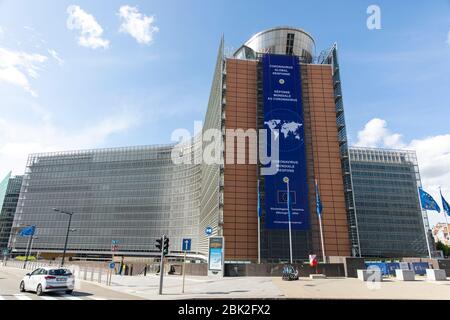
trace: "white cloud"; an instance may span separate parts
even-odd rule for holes
[[[123,132],[138,124],[140,118],[137,112],[124,108],[118,111],[114,114],[96,123],[80,127],[75,130],[70,130],[61,125],[56,125],[52,114],[39,107],[33,106],[29,111],[33,116],[32,120],[23,119],[12,121],[8,119],[0,117],[0,175],[3,175],[12,170],[14,174],[23,174],[26,165],[26,161],[30,153],[50,152],[79,149],[94,148],[98,147],[105,143],[113,134]]]
[[[57,61],[59,65],[62,65],[64,62],[64,60],[60,58],[59,54],[53,49],[48,49],[48,53]]]
[[[402,136],[397,133],[393,133],[388,129],[386,121],[381,119],[373,119],[365,125],[363,130],[359,131],[356,146],[367,147],[381,147],[411,150],[415,150],[417,153],[419,168],[424,188],[434,197],[436,201],[440,202],[439,187],[442,187],[442,192],[450,198],[450,134],[432,136],[421,139],[415,139],[409,142],[403,141]],[[429,217],[432,224],[444,219],[442,214],[429,213]]]
[[[36,79],[39,75],[39,71],[41,71],[41,66],[47,59],[47,57],[39,54],[31,54],[19,51],[15,51],[0,47],[0,83],[1,81],[21,87],[35,97],[37,96],[37,92],[32,89],[30,83],[30,79]]]
[[[109,40],[104,39],[102,38],[103,30],[99,23],[95,19],[92,15],[86,12],[78,6],[72,5],[67,8],[67,13],[69,14],[66,25],[69,30],[80,30],[80,34],[78,40],[79,45],[86,47],[93,48],[91,49],[103,48],[105,49],[109,47]]]
[[[139,43],[144,44],[148,44],[152,43],[154,34],[159,31],[159,28],[154,25],[155,16],[147,16],[143,14],[138,11],[137,7],[133,7],[126,5],[121,7],[120,8],[118,14],[121,19],[122,23],[120,27],[120,32],[130,34]]]
[[[358,141],[355,146],[373,147],[377,147],[382,145],[389,148],[397,148],[402,146],[402,137],[400,134],[392,133],[390,131],[387,127],[387,123],[385,120],[374,118],[365,125],[364,129],[358,132]]]

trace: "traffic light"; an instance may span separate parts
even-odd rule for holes
[[[155,245],[159,252],[161,252],[162,248],[162,246],[163,238],[159,238],[156,240],[156,244]]]
[[[169,239],[168,237],[164,237],[164,255],[167,255],[169,252]]]

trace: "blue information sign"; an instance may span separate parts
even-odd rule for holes
[[[110,269],[114,269],[115,267],[115,263],[114,262],[110,262],[109,267]]]
[[[209,226],[207,228],[206,226],[205,233],[208,237],[209,236],[213,233],[213,228]]]
[[[183,239],[182,246],[182,251],[191,251],[191,239]]]
[[[269,154],[271,149],[271,135],[279,144],[279,160],[275,164],[278,168],[278,172],[274,175],[265,175],[265,223],[267,229],[287,229],[289,225],[287,184],[283,179],[287,176],[289,183],[290,212],[292,229],[303,230],[309,229],[309,217],[308,194],[306,167],[306,157],[304,137],[304,120],[301,88],[300,65],[297,57],[290,56],[266,54],[263,58],[263,86],[264,108],[264,125],[268,133],[267,143]],[[275,155],[270,155],[273,160]],[[274,165],[273,163],[266,166]]]

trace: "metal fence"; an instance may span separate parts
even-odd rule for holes
[[[76,265],[72,264],[70,265],[65,265],[64,268],[69,269],[72,273],[76,279],[94,282],[107,284],[108,274],[109,270],[105,268],[91,267]],[[60,265],[60,263],[56,261],[31,261],[27,262],[25,269],[24,268],[24,262],[15,260],[8,260],[1,262],[1,266],[21,269],[32,271],[39,268],[46,267],[53,267],[58,268]]]

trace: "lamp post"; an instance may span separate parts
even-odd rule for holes
[[[65,241],[64,249],[61,263],[61,267],[65,266],[64,265],[65,257],[67,248],[69,233],[71,230],[70,228],[71,224],[72,217],[74,213],[73,212],[69,212],[62,210],[54,208],[53,210],[56,212],[62,213],[68,215],[69,215],[69,219],[66,236]],[[76,230],[74,229],[72,230],[74,231]]]
[[[290,256],[290,263],[293,264],[292,244],[292,238],[291,221],[290,202],[290,196],[289,183],[289,179],[288,177],[284,177],[283,181],[286,183],[287,187],[287,206],[288,212],[289,230],[289,238]]]

